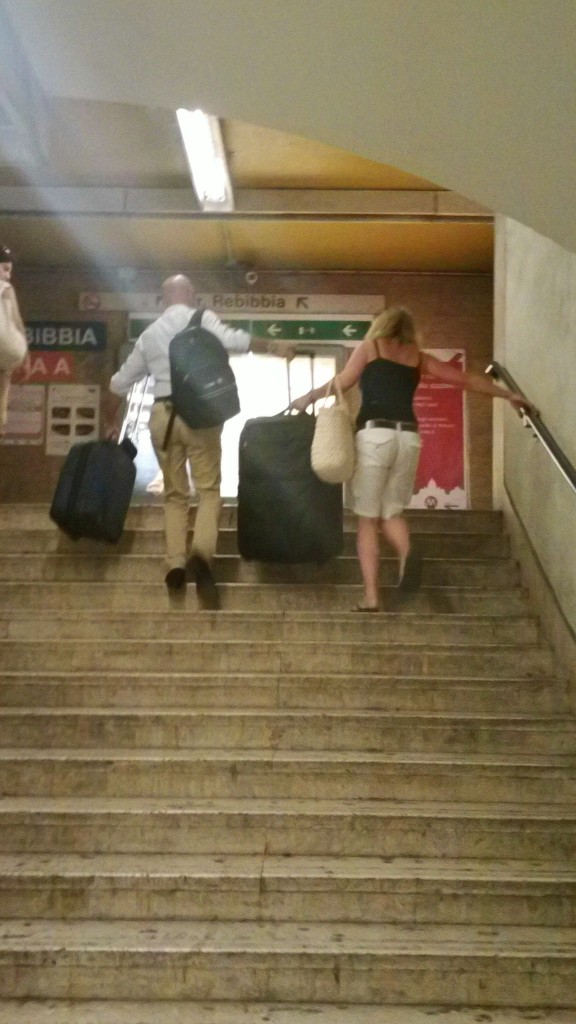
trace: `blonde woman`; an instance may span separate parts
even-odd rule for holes
[[[362,612],[378,612],[379,606],[380,535],[394,548],[399,560],[398,590],[401,595],[416,592],[420,586],[421,560],[411,543],[409,526],[402,512],[411,500],[421,445],[413,403],[414,395],[423,373],[462,389],[508,400],[516,408],[528,406],[525,398],[495,384],[485,376],[462,372],[419,350],[413,316],[404,308],[391,308],[375,317],[364,339],[352,354],[345,368],[337,377],[343,392],[358,383],[361,391],[361,405],[356,424],[356,466],[351,485],[354,512],[357,516],[357,549],[364,585],[363,600],[353,609]],[[292,402],[293,407],[302,411],[325,394],[326,383]]]
[[[3,304],[4,320],[15,327],[22,336],[21,343],[22,357],[19,362],[23,362],[26,355],[27,349],[25,342],[25,328],[20,313],[15,291],[11,283],[11,277],[13,265],[11,251],[7,248],[0,245],[0,300]],[[10,356],[6,353],[5,369],[1,368],[1,359],[0,363],[0,439],[5,435],[8,415],[8,403],[11,375],[18,364],[18,355],[14,356],[11,349]]]

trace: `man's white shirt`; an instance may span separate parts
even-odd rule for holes
[[[151,324],[145,329],[137,340],[132,351],[122,366],[111,378],[110,389],[114,394],[125,395],[135,383],[150,374],[154,379],[154,398],[168,397],[171,392],[169,353],[169,344],[173,337],[187,326],[195,309],[183,304],[175,304],[170,306]],[[210,331],[221,341],[226,349],[231,352],[244,353],[248,351],[251,341],[251,334],[241,329],[235,329],[226,325],[210,310],[204,310],[200,325]]]

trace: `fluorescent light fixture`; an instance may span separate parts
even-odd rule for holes
[[[202,210],[209,212],[231,212],[235,207],[218,118],[207,114],[198,109],[191,111],[180,107],[176,113],[195,192]]]

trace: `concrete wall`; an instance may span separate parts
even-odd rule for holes
[[[495,358],[504,365],[539,411],[542,419],[572,463],[576,465],[576,256],[517,222],[502,217],[497,219],[496,239]],[[540,444],[510,411],[503,415],[503,500],[531,590],[540,603],[548,635],[554,636],[567,673],[576,679],[576,573],[574,567],[574,545],[576,514],[576,495]]]

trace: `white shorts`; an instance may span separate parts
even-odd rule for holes
[[[355,438],[356,446],[356,468],[351,482],[352,506],[354,513],[362,517],[388,519],[401,514],[411,500],[421,445],[420,435],[416,432],[377,427],[358,431]]]

